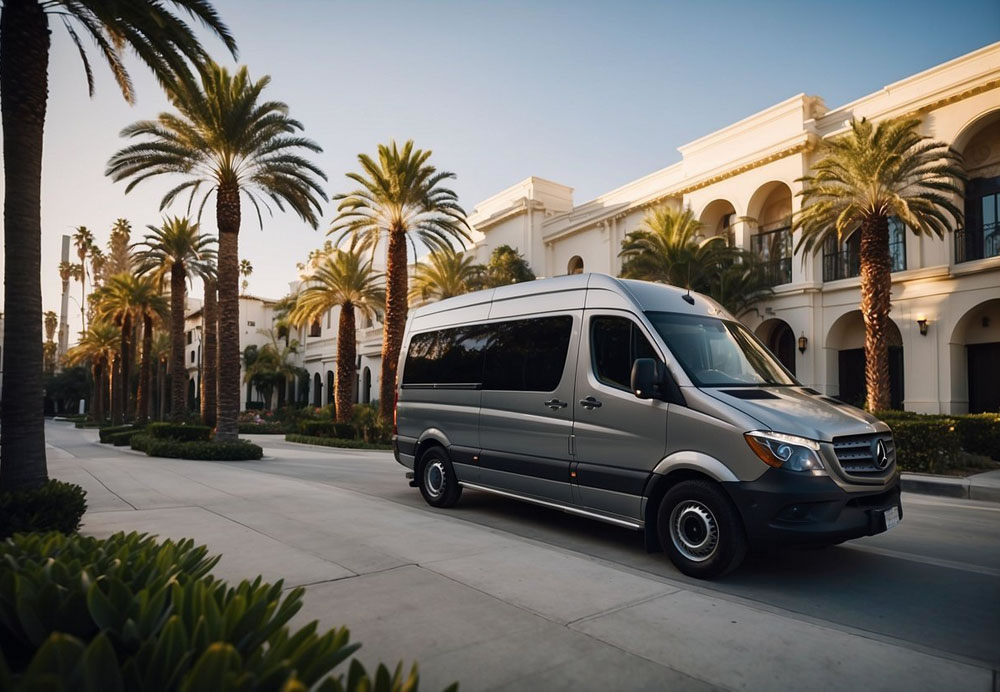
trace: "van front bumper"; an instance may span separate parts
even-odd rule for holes
[[[825,545],[884,532],[886,528],[885,512],[896,506],[900,520],[902,516],[898,473],[886,484],[868,491],[846,492],[828,476],[802,476],[778,469],[770,469],[755,481],[722,483],[740,512],[751,546],[772,545]]]

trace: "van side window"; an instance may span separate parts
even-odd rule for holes
[[[567,315],[492,323],[493,333],[487,347],[484,380],[484,389],[490,390],[551,392],[558,387],[564,370],[572,329],[572,317]]]
[[[630,391],[632,365],[637,358],[648,358],[661,359],[643,334],[631,320],[623,317],[607,316],[599,316],[591,319],[591,350],[593,371],[598,380],[607,385]]]
[[[402,384],[481,384],[483,375],[483,353],[490,331],[486,325],[446,329],[412,335],[404,367]]]

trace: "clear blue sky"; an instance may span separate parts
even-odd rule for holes
[[[420,147],[433,149],[433,163],[458,175],[455,186],[468,212],[482,199],[532,174],[573,186],[577,203],[679,160],[676,147],[800,92],[820,95],[833,108],[890,83],[1000,39],[1000,4],[996,0],[937,2],[762,2],[748,3],[602,2],[339,2],[319,0],[216,0],[215,4],[239,41],[240,59],[256,75],[272,75],[269,97],[285,101],[325,152],[317,160],[329,177],[328,193],[347,190],[344,173],[354,169],[357,152],[372,152],[380,141],[413,138]],[[128,195],[102,176],[107,157],[122,144],[117,132],[131,121],[154,116],[168,105],[144,67],[132,61],[139,103],[127,107],[94,50],[90,52],[98,75],[96,98],[88,99],[82,65],[62,25],[54,20],[43,176],[43,308],[59,311],[59,238],[77,225],[88,225],[104,242],[114,218],[127,217],[138,231],[159,221],[158,200],[175,181],[153,179]],[[322,241],[333,210],[328,206],[320,232],[311,230],[290,214],[266,220],[263,233],[245,209],[240,252],[255,265],[250,292],[279,298],[295,275],[295,264]],[[207,43],[220,60],[229,61],[217,41]],[[214,233],[214,214],[204,218]],[[79,283],[70,290],[79,299]]]

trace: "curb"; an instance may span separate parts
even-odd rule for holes
[[[903,473],[901,477],[901,489],[905,492],[930,495],[1000,503],[1000,487],[995,487],[975,484],[968,478],[944,477],[926,474]]]

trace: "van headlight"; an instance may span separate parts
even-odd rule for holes
[[[766,431],[752,431],[744,434],[745,439],[752,450],[762,461],[770,466],[798,472],[818,471],[825,469],[819,455],[820,446],[818,442],[802,437]]]

